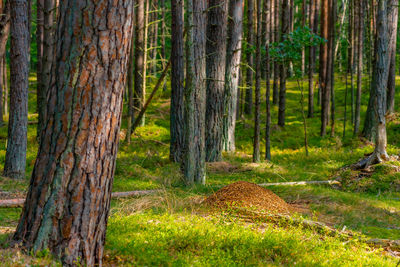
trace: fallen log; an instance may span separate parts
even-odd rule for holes
[[[340,185],[340,182],[335,180],[330,180],[326,181],[308,181],[290,182],[272,183],[267,183],[257,184],[260,186],[291,186],[306,185],[321,184],[336,185]]]
[[[140,197],[153,194],[159,191],[157,190],[141,190],[137,191],[120,192],[116,192],[112,193],[112,199],[117,199],[131,197]],[[0,208],[12,208],[23,207],[23,206],[25,202],[25,198],[20,198],[18,199],[10,199],[0,200]]]

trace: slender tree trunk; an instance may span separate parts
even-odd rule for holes
[[[389,0],[388,3],[388,23],[389,45],[389,62],[390,66],[389,71],[388,85],[387,94],[387,113],[392,115],[395,111],[395,102],[396,68],[396,56],[397,34],[398,14],[398,10],[399,2],[396,0]]]
[[[37,103],[36,110],[39,115],[39,111],[41,106],[42,100],[41,96],[42,92],[42,86],[43,88],[42,81],[42,71],[43,55],[44,21],[44,14],[43,10],[44,6],[44,0],[37,0],[36,3],[37,14],[36,17],[36,31],[37,61],[36,69],[37,81]],[[40,128],[42,127],[37,127],[37,138],[39,138],[40,134]]]
[[[158,22],[159,18],[158,4],[158,0],[153,0],[152,3],[152,20],[151,24],[152,30],[151,38],[152,40],[150,45],[151,49],[151,63],[153,75],[157,75],[157,62],[158,42],[158,27],[159,23]]]
[[[273,105],[277,105],[279,101],[279,79],[280,75],[279,74],[280,68],[278,62],[277,63],[275,60],[273,69],[274,69],[273,91]],[[278,0],[271,0],[274,1],[274,40],[275,42],[279,42],[280,38],[279,30],[280,24],[280,15],[279,17],[280,9],[280,1]]]
[[[313,118],[314,116],[314,82],[315,60],[315,52],[316,48],[314,46],[310,46],[309,49],[309,60],[308,79],[309,77],[308,86],[308,118]],[[318,27],[314,25],[316,13],[315,14],[316,10],[317,1],[315,0],[310,0],[309,19],[309,27],[312,31],[315,35],[316,33],[315,29]]]
[[[247,18],[248,22],[247,23],[247,54],[246,56],[248,65],[246,71],[246,83],[245,106],[245,113],[251,116],[253,107],[253,77],[254,69],[253,71],[254,63],[252,49],[253,44],[254,46],[254,27],[253,23],[254,17],[254,4],[253,0],[248,0],[247,9]]]
[[[228,31],[228,38],[226,56],[225,81],[225,104],[224,127],[224,150],[231,152],[235,151],[235,132],[237,115],[241,113],[239,112],[240,104],[237,100],[240,100],[240,90],[239,86],[240,82],[240,62],[242,51],[243,20],[243,0],[234,0],[229,2]]]
[[[161,56],[162,68],[165,69],[166,63],[166,43],[165,39],[166,35],[166,20],[165,11],[166,7],[165,4],[165,0],[162,0],[160,1],[161,13]],[[167,89],[166,83],[166,79],[165,78],[163,85],[163,91],[165,92]]]
[[[349,43],[350,47],[349,54],[350,79],[351,101],[351,122],[354,127],[355,117],[355,102],[354,81],[354,68],[355,42],[355,19],[354,17],[355,13],[354,8],[355,10],[355,0],[350,0],[350,15],[349,36]]]
[[[279,102],[278,125],[284,128],[285,124],[286,98],[286,81],[287,69],[285,65],[284,64],[280,64],[280,81],[279,98]],[[281,37],[281,41],[284,41],[286,37],[285,35],[289,33],[290,21],[290,11],[289,0],[283,0],[282,3],[282,17],[281,32],[282,36]]]
[[[329,118],[330,89],[328,84],[329,74],[327,71],[329,65],[328,61],[329,55],[329,43],[322,43],[320,49],[320,60],[319,73],[321,97],[321,136],[326,136],[326,129],[328,124]],[[322,0],[321,5],[321,36],[328,41],[329,37],[329,4],[330,0]]]
[[[206,68],[207,77],[206,118],[206,162],[214,162],[222,160],[223,138],[224,99],[225,92],[224,85],[225,85],[226,53],[227,44],[226,40],[227,36],[227,5],[228,1],[224,0],[209,0],[207,32],[207,36],[206,53],[207,57]]]
[[[185,147],[183,165],[183,174],[188,185],[193,183],[204,184],[206,179],[205,166],[205,117],[206,95],[206,21],[207,0],[187,0],[187,27],[186,66],[185,103]]]
[[[7,97],[8,93],[7,82],[7,76],[6,71],[7,67],[7,63],[5,55],[6,51],[6,46],[9,35],[10,29],[10,1],[5,1],[7,2],[2,2],[1,10],[0,25],[0,71],[1,80],[0,89],[0,126],[4,124],[3,117],[3,110],[5,115],[7,115]]]
[[[265,149],[266,149],[265,154],[265,160],[271,160],[271,142],[270,138],[271,126],[271,103],[270,101],[271,95],[270,91],[271,65],[269,53],[269,45],[273,38],[273,25],[272,21],[273,15],[272,10],[273,0],[266,0],[265,10],[267,10],[267,24],[265,28],[266,30],[265,34],[266,36],[266,41],[265,45],[266,51],[266,75],[265,73],[266,79],[266,116]]]
[[[11,16],[10,33],[11,31],[10,56],[10,72],[11,76],[10,89],[10,110],[7,147],[4,169],[4,176],[10,177],[16,179],[21,179],[25,178],[27,139],[28,94],[29,62],[29,38],[28,5],[27,1],[19,0],[10,0]]]
[[[135,87],[134,94],[134,109],[135,118],[137,113],[139,113],[142,108],[144,104],[145,90],[146,75],[145,60],[146,53],[145,52],[146,48],[145,43],[145,32],[146,24],[145,26],[146,6],[146,2],[150,0],[137,0],[136,7],[136,30],[135,37],[136,35],[135,44],[135,74],[134,83]]]
[[[256,46],[256,59],[255,63],[256,73],[255,96],[255,118],[254,131],[253,154],[253,162],[260,162],[260,108],[261,76],[261,53],[262,31],[262,27],[261,23],[262,17],[262,0],[257,0],[257,23]]]
[[[362,86],[362,82],[363,60],[363,39],[364,33],[363,35],[364,29],[364,0],[359,0],[357,10],[358,8],[358,15],[357,44],[358,48],[357,49],[357,85],[356,98],[355,115],[354,136],[358,135],[360,127],[361,113],[361,104]]]
[[[43,31],[43,43],[42,66],[41,84],[40,97],[40,105],[38,109],[39,116],[38,121],[38,133],[45,127],[44,123],[46,122],[46,107],[47,93],[51,85],[50,83],[52,63],[53,63],[54,51],[54,30],[55,0],[43,0]]]
[[[375,149],[372,155],[363,160],[358,163],[358,167],[365,168],[372,164],[388,160],[389,157],[386,151],[387,142],[386,125],[386,97],[387,89],[386,89],[389,73],[389,60],[390,48],[388,30],[387,9],[385,0],[378,0],[377,21],[377,26],[375,58],[376,62],[374,66],[372,86],[372,90],[373,96],[372,96],[374,104],[373,107],[377,122],[376,124]]]
[[[172,23],[171,30],[172,34],[171,65],[171,98],[170,121],[171,142],[170,143],[170,159],[175,162],[181,162],[184,149],[184,42],[183,37],[184,19],[183,8],[184,4],[183,0],[172,0],[171,5]]]
[[[33,252],[48,250],[61,259],[63,266],[101,266],[104,248],[107,220],[109,212],[123,102],[123,94],[130,48],[132,23],[132,1],[110,1],[101,6],[95,1],[82,0],[72,1],[60,1],[56,43],[56,57],[47,106],[48,113],[46,127],[42,132],[42,139],[34,169],[26,202],[14,238],[23,248]],[[93,18],[92,24],[82,23],[90,14]]]
[[[331,98],[331,108],[330,112],[331,118],[331,136],[335,136],[335,99],[334,80],[335,52],[334,54],[335,36],[336,14],[336,0],[330,0],[329,24],[329,41],[328,48],[329,52],[328,61],[328,73],[329,77],[328,81]]]
[[[305,0],[303,0],[302,5],[302,13],[301,24],[303,28],[305,27],[306,23],[306,11],[307,1]],[[302,49],[301,58],[301,71],[303,77],[305,73],[306,60],[305,53],[305,48]],[[313,1],[311,0],[310,0],[311,2]]]
[[[9,93],[8,86],[8,82],[7,65],[7,59],[5,54],[3,57],[3,62],[4,62],[2,71],[3,73],[3,77],[4,87],[3,85],[4,91],[4,114],[5,116],[9,115],[8,102],[8,97]]]
[[[135,34],[136,30],[135,27],[135,23],[132,23],[132,43],[129,54],[130,53],[128,65],[127,87],[128,95],[128,109],[127,130],[127,143],[129,144],[131,143],[132,127],[134,123],[135,118],[134,115],[134,101],[133,97],[134,93],[134,75],[135,53],[135,48],[134,44],[135,40]],[[135,8],[133,4],[132,17],[133,15],[133,21],[135,21]]]

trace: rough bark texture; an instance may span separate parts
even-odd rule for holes
[[[358,0],[358,4],[356,12],[358,20],[357,27],[357,55],[356,59],[357,63],[357,84],[355,112],[354,135],[358,135],[360,127],[361,113],[361,105],[362,83],[363,57],[363,47],[364,25],[364,0]]]
[[[280,64],[280,77],[279,100],[278,126],[284,127],[285,125],[286,99],[286,81],[287,69],[285,65],[286,64]],[[282,3],[282,15],[281,32],[282,36],[281,37],[281,41],[284,41],[286,37],[285,35],[289,33],[290,21],[290,11],[289,0],[283,0]]]
[[[261,23],[262,15],[262,3],[261,5],[262,0],[257,0],[257,23],[256,46],[256,59],[255,63],[256,73],[255,96],[255,110],[254,131],[253,154],[253,162],[260,162],[260,108],[261,86],[261,53],[262,31]]]
[[[47,94],[49,90],[51,81],[51,72],[52,64],[54,60],[54,26],[55,4],[55,0],[43,0],[43,31],[43,44],[42,63],[42,67],[41,84],[40,93],[38,97],[40,98],[38,110],[38,133],[43,130],[45,125],[46,119],[46,108]]]
[[[207,39],[206,50],[207,60],[206,64],[207,80],[206,123],[206,162],[212,162],[219,161],[222,159],[223,139],[224,96],[225,73],[226,65],[226,52],[227,22],[227,0],[211,0],[208,2],[209,6],[208,10]]]
[[[244,110],[246,114],[251,115],[253,110],[253,88],[254,62],[252,50],[252,46],[254,45],[254,26],[253,22],[254,18],[254,4],[253,0],[248,0],[247,7],[247,51],[246,56],[248,65],[246,69],[246,86],[245,101]]]
[[[170,148],[170,159],[175,162],[181,162],[184,145],[184,53],[183,30],[184,26],[183,23],[184,19],[183,12],[183,0],[172,0],[171,6],[172,22],[172,38],[171,61],[171,98],[170,121],[170,131],[171,135]]]
[[[37,89],[37,103],[36,110],[39,114],[39,110],[42,102],[41,94],[42,90],[42,65],[43,47],[44,29],[43,25],[44,21],[43,6],[44,8],[44,0],[37,0],[36,3],[36,11],[37,9],[36,18],[36,36],[37,56],[36,54],[37,62],[36,66],[37,82],[36,81]],[[39,138],[40,134],[40,127],[37,127],[37,138]]]
[[[19,0],[10,0],[11,17],[10,30],[11,34],[10,53],[10,73],[11,77],[10,88],[10,109],[7,148],[4,169],[4,176],[19,179],[25,178],[27,139],[28,93],[29,61],[29,37],[28,14],[28,5],[27,1]]]
[[[327,74],[329,52],[328,47],[328,43],[322,43],[320,49],[320,54],[319,75],[321,98],[321,136],[326,136],[326,129],[328,124],[329,118],[330,91],[328,85],[327,80],[328,72]],[[321,35],[325,40],[329,40],[329,4],[330,0],[321,0]]]
[[[388,84],[387,95],[387,113],[391,114],[395,112],[395,99],[396,65],[396,56],[397,34],[398,14],[399,2],[396,0],[389,0],[388,3],[388,23],[389,45],[389,65],[390,63],[389,72]]]
[[[376,61],[374,67],[373,74],[373,78],[371,90],[373,94],[373,108],[377,121],[376,126],[375,149],[372,155],[363,160],[358,163],[358,168],[365,168],[372,164],[388,160],[389,157],[386,151],[387,142],[386,127],[386,120],[385,116],[386,112],[386,89],[389,72],[389,45],[386,2],[385,0],[378,0],[377,19],[377,30],[375,52],[375,57]]]
[[[145,90],[144,86],[146,77],[145,62],[145,52],[146,48],[145,43],[145,0],[137,0],[136,5],[136,16],[135,51],[135,59],[134,96],[134,114],[139,113],[142,108],[144,104],[144,98]]]
[[[126,81],[127,66],[131,41],[132,17],[132,1],[114,0],[105,1],[68,0],[60,2],[56,38],[56,56],[47,106],[48,114],[45,128],[42,132],[42,139],[32,176],[26,202],[14,238],[18,242],[26,249],[34,252],[47,249],[60,258],[64,266],[101,266],[103,254],[107,220],[109,212],[113,178],[115,167],[122,110],[124,85]]]
[[[243,0],[233,0],[229,2],[228,38],[227,45],[225,84],[225,94],[224,98],[225,104],[224,111],[225,109],[224,120],[224,134],[223,138],[224,144],[224,150],[231,152],[235,151],[235,132],[237,115],[239,114],[239,99],[240,101],[239,88],[240,64],[242,49],[243,19]]]
[[[205,117],[206,95],[206,16],[207,0],[187,0],[187,37],[186,56],[187,60],[186,65],[187,69],[186,73],[185,96],[185,144],[183,168],[185,178],[187,183],[191,184],[195,183],[204,184],[206,176],[205,169]]]

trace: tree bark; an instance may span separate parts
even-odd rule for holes
[[[314,116],[314,82],[315,60],[315,52],[316,48],[314,46],[310,46],[309,49],[309,55],[308,84],[308,118],[313,118]],[[309,19],[309,27],[314,34],[316,34],[317,29],[317,25],[314,25],[316,13],[316,9],[317,1],[315,0],[310,0]]]
[[[183,150],[184,150],[184,75],[184,51],[183,30],[184,26],[183,23],[184,19],[183,10],[183,0],[172,0],[171,5],[172,23],[171,30],[172,34],[171,65],[171,98],[170,121],[170,131],[171,135],[170,148],[170,159],[175,162],[181,162]]]
[[[361,104],[362,86],[362,82],[363,60],[363,53],[364,19],[364,0],[358,0],[358,8],[357,6],[358,14],[358,20],[357,27],[358,25],[357,34],[357,85],[356,98],[355,113],[354,136],[358,135],[360,126],[361,114]]]
[[[132,127],[135,121],[134,112],[134,81],[135,49],[134,43],[135,41],[135,31],[136,33],[135,23],[132,23],[132,43],[129,54],[130,53],[128,65],[127,87],[128,95],[128,109],[127,132],[127,137],[126,139],[128,144],[131,144]],[[135,8],[133,4],[133,8],[132,12],[133,16],[133,20],[135,20]]]
[[[319,74],[321,98],[321,136],[326,136],[326,130],[329,120],[329,113],[330,93],[330,89],[328,83],[328,77],[329,75],[327,71],[329,66],[328,62],[329,52],[329,48],[328,43],[322,43],[320,49],[320,59]],[[325,40],[329,40],[329,4],[330,0],[321,0],[321,35]]]
[[[28,5],[27,1],[19,0],[10,0],[11,17],[10,30],[11,34],[10,53],[10,73],[11,77],[10,88],[10,109],[7,148],[4,169],[4,176],[16,179],[25,179],[27,139],[28,94],[29,62],[29,36],[28,13]]]
[[[271,65],[269,53],[269,46],[273,39],[273,28],[272,19],[273,15],[272,10],[273,0],[266,0],[265,10],[264,12],[268,11],[266,21],[267,19],[267,24],[265,28],[266,30],[265,34],[266,36],[265,49],[266,47],[266,75],[265,73],[266,79],[266,118],[265,141],[265,160],[271,160],[271,142],[270,138],[271,126],[271,102],[270,100],[271,96],[270,87],[271,69]]]
[[[235,151],[235,132],[237,115],[241,113],[239,112],[240,104],[240,93],[239,83],[240,69],[240,63],[242,51],[243,18],[243,0],[233,0],[229,2],[228,33],[226,62],[225,85],[225,94],[224,98],[225,104],[224,108],[225,112],[223,124],[224,126],[224,134],[223,138],[225,151],[231,152]]]
[[[378,0],[377,15],[377,27],[375,53],[375,57],[376,61],[374,67],[373,74],[373,78],[371,90],[373,94],[373,107],[377,122],[376,125],[375,149],[372,155],[363,160],[358,163],[358,168],[365,168],[372,164],[378,163],[390,159],[386,151],[387,142],[386,125],[386,97],[387,89],[386,89],[389,73],[389,59],[390,49],[388,33],[387,6],[386,0]]]
[[[37,89],[37,102],[36,111],[39,113],[42,97],[41,99],[42,87],[42,67],[43,49],[44,27],[44,14],[43,10],[44,6],[44,0],[37,0],[36,3],[36,31],[37,61],[36,67],[37,83],[36,81]],[[40,127],[37,127],[37,139],[39,139],[40,133]]]
[[[279,101],[279,79],[280,75],[279,74],[280,68],[278,62],[274,62],[273,70],[274,74],[273,87],[273,105],[277,105]],[[274,42],[279,42],[280,40],[280,33],[279,35],[280,29],[279,31],[280,25],[280,15],[279,17],[280,11],[280,1],[278,0],[271,0],[274,1]]]
[[[254,4],[253,0],[248,0],[247,7],[247,51],[246,56],[248,65],[246,69],[246,82],[245,105],[245,114],[250,115],[252,114],[253,104],[253,72],[254,62],[252,50],[254,43],[254,26],[253,22],[254,18]]]
[[[132,15],[132,1],[114,1],[102,2],[83,0],[60,1],[56,38],[56,56],[47,106],[48,115],[45,128],[42,132],[42,139],[32,176],[26,202],[14,238],[24,248],[33,253],[47,249],[61,259],[63,266],[102,266],[102,261],[107,221],[110,205],[113,178],[115,167],[122,110],[124,85],[126,81],[127,64],[129,60],[129,50],[131,43]]]
[[[53,61],[54,53],[54,23],[55,11],[56,5],[55,0],[43,0],[43,43],[42,64],[41,85],[39,97],[38,118],[38,132],[44,129],[46,120],[46,108],[47,94],[51,85],[51,70]]]
[[[0,63],[1,61],[0,68],[0,74],[1,78],[0,85],[0,126],[4,124],[3,117],[3,110],[5,115],[7,114],[7,101],[6,103],[7,95],[8,90],[6,84],[7,83],[6,78],[7,77],[4,73],[4,69],[6,69],[7,63],[5,59],[6,46],[10,30],[10,1],[6,1],[5,4],[3,1],[2,4],[0,14],[1,14],[0,21]]]
[[[207,32],[206,56],[207,54],[206,66],[207,83],[206,112],[206,162],[214,162],[222,160],[223,138],[224,99],[224,87],[225,83],[226,55],[227,41],[226,43],[227,33],[227,5],[228,1],[224,0],[209,0]]]
[[[279,98],[279,102],[278,125],[284,128],[285,124],[286,98],[286,81],[287,69],[285,65],[286,64],[280,64],[280,79]],[[290,11],[289,0],[283,0],[282,3],[282,13],[281,34],[282,34],[281,38],[281,42],[285,40],[286,36],[289,32],[290,22]]]
[[[254,131],[253,154],[253,162],[260,162],[260,108],[261,86],[261,53],[262,31],[262,27],[261,23],[262,17],[262,0],[257,0],[257,23],[256,46],[256,58],[255,65],[256,73],[255,96],[255,110]]]
[[[329,53],[328,60],[328,81],[331,99],[331,107],[330,111],[331,119],[331,136],[335,136],[335,98],[334,81],[334,77],[335,55],[334,51],[335,47],[335,40],[336,12],[337,8],[336,4],[336,0],[330,0],[329,24],[329,40],[328,49]]]
[[[205,166],[205,117],[206,95],[206,20],[205,12],[207,8],[207,0],[187,0],[187,35],[186,56],[187,60],[186,65],[187,69],[186,73],[185,96],[185,144],[183,168],[184,177],[188,185],[193,183],[204,184],[206,179]]]
[[[389,65],[390,63],[389,72],[388,84],[387,95],[387,113],[392,115],[395,111],[395,96],[396,74],[396,55],[397,35],[398,13],[399,3],[395,0],[389,0],[388,3],[388,23],[389,45]]]
[[[165,0],[161,0],[160,2],[161,14],[161,56],[162,68],[164,69],[166,65],[166,43],[165,39],[166,35],[166,19],[165,12],[166,8],[165,4]],[[163,91],[165,92],[167,88],[166,84],[166,80],[164,80],[163,87]]]
[[[136,114],[142,109],[144,104],[145,90],[146,75],[145,58],[146,54],[145,35],[145,30],[146,26],[145,19],[146,14],[145,13],[145,4],[147,0],[137,0],[136,7],[136,30],[135,37],[136,35],[135,44],[135,74],[134,83],[135,87],[134,94],[134,114]]]

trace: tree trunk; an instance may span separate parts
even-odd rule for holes
[[[226,61],[226,51],[227,45],[226,41],[227,35],[227,5],[228,1],[224,0],[209,0],[207,32],[207,36],[206,53],[207,57],[206,64],[207,75],[206,120],[206,162],[214,162],[222,160],[223,138],[224,99],[225,90],[224,92]]]
[[[145,21],[145,10],[146,2],[150,0],[137,0],[136,7],[136,30],[135,37],[136,35],[135,44],[135,74],[134,83],[135,87],[134,94],[134,117],[142,109],[144,104],[145,90],[146,75],[145,62],[145,52],[146,48],[145,43],[145,27],[146,29]]]
[[[389,45],[389,65],[390,63],[389,72],[388,84],[387,95],[387,113],[392,115],[395,111],[395,102],[396,68],[396,55],[397,35],[398,13],[398,8],[399,4],[397,0],[389,0],[388,3],[388,23]]]
[[[158,0],[153,0],[152,3],[152,17],[151,28],[152,26],[151,42],[150,46],[151,50],[151,64],[153,75],[157,75],[157,60],[158,40],[158,24],[159,26],[158,19],[159,12],[158,9]]]
[[[305,0],[303,0],[302,5],[302,13],[301,24],[303,28],[305,27],[306,23],[306,9],[307,1]],[[301,59],[301,73],[303,77],[305,73],[306,60],[305,55],[305,48],[302,48]],[[310,0],[311,2],[313,1],[311,0]]]
[[[361,104],[362,86],[362,82],[363,60],[363,43],[364,21],[364,0],[358,0],[358,20],[357,27],[358,25],[357,34],[357,83],[356,100],[355,113],[354,136],[358,135],[360,126],[361,112]]]
[[[329,75],[327,71],[328,67],[329,47],[328,43],[322,43],[320,49],[320,57],[319,74],[321,98],[321,136],[326,136],[326,129],[328,124],[329,118],[330,89],[327,81]],[[325,40],[329,40],[329,4],[330,0],[321,0],[321,35]]]
[[[279,100],[278,126],[284,127],[285,125],[285,121],[286,99],[286,79],[287,69],[285,65],[286,64],[280,64],[280,77]],[[283,0],[282,3],[282,15],[281,34],[282,34],[281,38],[281,42],[285,40],[286,36],[285,35],[289,33],[290,21],[290,11],[289,0]]]
[[[271,66],[269,52],[269,45],[272,41],[273,31],[272,17],[273,17],[272,9],[273,1],[271,0],[267,0],[266,3],[265,8],[268,12],[267,18],[266,33],[265,32],[266,37],[266,41],[265,45],[266,51],[266,75],[265,73],[266,79],[266,116],[265,149],[266,149],[265,154],[265,160],[271,160],[271,143],[270,139],[271,125],[271,104],[270,100],[271,96],[270,91]]]
[[[166,7],[165,4],[165,0],[162,0],[160,1],[161,13],[161,56],[162,68],[165,69],[166,63],[166,43],[165,39],[166,35],[166,20],[165,11]],[[165,78],[163,85],[163,91],[165,92],[167,89],[166,83],[166,79]]]
[[[126,139],[128,144],[132,143],[131,142],[132,128],[135,119],[134,114],[134,83],[133,85],[134,80],[134,76],[135,52],[135,47],[134,45],[136,28],[135,27],[135,23],[132,23],[132,44],[130,50],[130,54],[128,64],[127,87],[128,93],[128,108],[127,129],[127,135]],[[135,10],[134,6],[132,12],[133,20],[135,20]]]
[[[328,81],[331,99],[331,108],[330,112],[331,118],[331,136],[334,136],[335,132],[335,99],[334,80],[335,52],[334,54],[335,38],[336,15],[336,0],[330,0],[329,24],[329,40],[328,49],[329,53],[328,60]]]
[[[186,65],[187,69],[186,73],[185,96],[185,144],[183,168],[184,177],[188,185],[193,183],[204,184],[206,176],[205,169],[205,117],[206,95],[206,21],[207,0],[187,0],[187,38],[186,55],[187,61]]]
[[[28,5],[27,1],[19,0],[10,0],[11,17],[10,30],[11,34],[10,53],[10,72],[11,76],[10,89],[10,109],[7,148],[4,169],[4,176],[16,179],[25,179],[27,139],[28,103],[28,98],[29,58],[29,38]]]
[[[6,82],[7,77],[4,70],[7,68],[7,61],[5,60],[6,46],[9,34],[10,28],[10,1],[6,1],[5,4],[2,0],[2,4],[0,14],[1,14],[0,21],[0,63],[1,61],[0,68],[0,75],[1,79],[0,84],[0,126],[4,124],[3,117],[3,110],[5,115],[7,115],[7,90],[8,92],[7,85],[7,80]]]
[[[254,44],[254,27],[253,23],[254,17],[254,4],[253,0],[248,0],[247,9],[247,54],[246,56],[248,65],[246,71],[246,83],[245,106],[245,113],[251,116],[253,107],[253,72],[254,62],[253,57],[252,48]]]
[[[273,105],[277,105],[279,101],[279,76],[280,78],[279,72],[280,68],[278,62],[277,63],[275,60],[273,69],[274,73],[273,88]],[[280,40],[280,33],[279,35],[280,29],[279,31],[280,23],[280,15],[279,17],[280,9],[280,1],[278,0],[271,0],[274,1],[274,42],[279,42]]]
[[[36,58],[37,58],[36,70],[37,80],[36,84],[37,86],[37,102],[36,111],[39,113],[40,108],[42,99],[41,97],[42,89],[42,68],[43,55],[44,21],[44,14],[43,10],[44,6],[44,0],[37,0],[36,3],[36,8],[37,12],[36,17],[36,38],[37,54]],[[40,127],[37,127],[37,139],[39,139],[40,133]]]
[[[40,133],[43,128],[44,130],[46,119],[46,109],[47,93],[51,85],[51,71],[53,62],[54,52],[54,26],[55,4],[55,0],[43,0],[43,31],[43,45],[42,64],[41,87],[39,98],[40,98],[38,110],[39,115],[38,122],[38,132]]]
[[[308,85],[308,118],[313,118],[314,116],[314,82],[315,60],[315,52],[316,48],[314,46],[310,46],[309,49],[309,59],[308,80],[309,78]],[[316,31],[317,25],[314,25],[316,13],[316,9],[317,1],[315,0],[310,0],[309,19],[309,27],[315,35],[317,33]]]
[[[262,0],[257,0],[256,5],[257,3],[257,23],[256,46],[256,58],[255,65],[256,73],[255,96],[255,118],[254,131],[253,154],[253,162],[260,162],[260,110],[261,74],[261,53],[262,31],[262,27],[261,23],[262,17],[262,3],[261,5]]]
[[[7,116],[9,112],[8,111],[8,97],[9,93],[8,86],[8,82],[7,65],[7,59],[5,54],[3,57],[3,62],[4,62],[2,71],[3,73],[3,77],[4,87],[3,85],[4,91],[4,115]]]
[[[378,0],[377,21],[377,28],[375,52],[376,53],[375,57],[376,61],[374,67],[371,91],[373,94],[373,108],[377,121],[376,126],[375,149],[372,155],[363,160],[358,163],[358,168],[365,168],[372,164],[378,163],[390,159],[386,151],[387,142],[386,125],[386,121],[385,117],[386,113],[386,88],[388,80],[389,70],[389,61],[390,47],[388,33],[388,26],[386,2],[385,0]]]
[[[24,248],[33,253],[44,250],[49,250],[62,261],[63,266],[102,266],[102,261],[107,221],[110,205],[113,178],[115,167],[122,110],[124,85],[126,81],[127,66],[131,41],[132,17],[132,1],[111,1],[100,4],[96,1],[81,0],[69,1],[60,1],[56,43],[56,59],[53,65],[54,71],[51,78],[52,83],[48,95],[46,125],[41,137],[42,141],[35,164],[25,205],[14,238]]]
[[[184,19],[183,8],[183,0],[172,0],[171,4],[172,24],[171,28],[172,34],[171,65],[171,98],[170,121],[170,131],[171,135],[170,148],[170,159],[175,162],[181,162],[183,150],[184,150],[184,51],[183,30],[184,26],[183,23]]]

